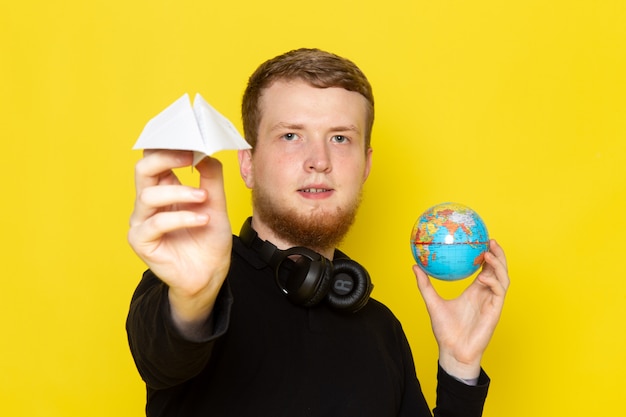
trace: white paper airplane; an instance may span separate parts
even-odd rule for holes
[[[191,105],[189,95],[185,94],[148,122],[132,149],[163,149],[186,150],[194,151],[193,166],[197,164],[206,156],[221,150],[238,149],[247,149],[251,148],[230,121],[216,110],[198,94],[194,97],[193,109]]]

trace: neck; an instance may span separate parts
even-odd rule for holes
[[[279,250],[285,250],[297,246],[301,246],[294,242],[288,241],[279,237],[271,228],[256,217],[252,216],[252,227],[256,232],[259,238],[263,240],[268,241],[275,245]],[[325,257],[332,260],[335,251],[334,247],[325,248],[313,247],[307,247]]]

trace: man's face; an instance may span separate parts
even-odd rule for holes
[[[260,100],[261,117],[255,151],[240,151],[241,173],[248,187],[252,189],[255,227],[260,235],[280,246],[300,245],[323,251],[336,246],[352,224],[360,199],[362,186],[369,173],[371,162],[371,149],[365,149],[366,99],[358,93],[339,88],[315,88],[300,80],[275,82],[265,90]]]

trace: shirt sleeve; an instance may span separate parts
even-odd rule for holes
[[[437,402],[436,407],[433,411],[435,417],[478,417],[482,416],[483,409],[490,383],[490,379],[482,369],[476,386],[472,386],[466,384],[449,375],[439,366],[438,371]]]
[[[168,286],[149,270],[144,274],[132,298],[126,323],[126,327],[130,349],[139,373],[148,386],[155,389],[162,389],[177,385],[197,375],[204,367],[210,358],[215,341],[227,331],[233,298],[227,280],[223,285],[218,296],[213,312],[210,318],[213,322],[212,331],[199,341],[191,341],[186,339],[177,331],[171,317],[168,296]]]

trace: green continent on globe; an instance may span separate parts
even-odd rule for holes
[[[433,206],[421,215],[416,222],[413,229],[411,240],[413,255],[421,269],[433,277],[446,280],[455,280],[464,278],[474,273],[480,266],[484,259],[484,253],[488,250],[489,238],[485,224],[474,210],[462,204],[449,202]]]

